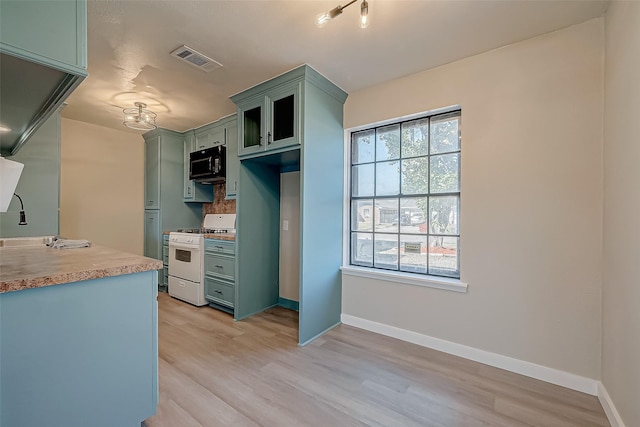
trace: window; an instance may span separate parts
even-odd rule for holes
[[[461,111],[449,112],[359,131],[351,133],[350,261],[351,265],[455,278],[460,278],[459,258],[460,164],[461,149],[460,138]]]

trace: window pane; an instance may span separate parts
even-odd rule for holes
[[[428,155],[428,142],[429,120],[430,119],[427,118],[405,123],[402,126],[402,158]]]
[[[352,172],[351,176],[352,182],[352,196],[357,197],[370,196],[374,196],[374,164],[368,164],[364,165],[352,166]]]
[[[401,235],[400,238],[400,270],[409,272],[426,273],[428,272],[427,263],[427,236]]]
[[[351,233],[351,263],[355,265],[368,266],[373,266],[373,233]]]
[[[416,233],[425,234],[428,232],[427,211],[428,198],[424,197],[415,197],[411,198],[404,198],[400,199],[400,233]]]
[[[459,116],[452,117],[450,116],[444,116],[440,118],[432,118],[431,123],[431,140],[430,142],[431,154],[435,154],[460,150],[459,135]]]
[[[351,229],[354,231],[373,231],[373,222],[374,212],[373,199],[362,199],[358,200],[352,201],[351,224]]]
[[[450,154],[434,156],[430,157],[430,179],[431,193],[455,192],[459,192],[459,160],[460,156],[459,152],[454,154]]]
[[[375,216],[374,223],[376,232],[385,232],[398,233],[398,201],[397,197],[392,199],[375,199]]]
[[[454,277],[459,277],[459,261],[458,257],[459,237],[435,237],[433,236],[429,238],[429,246],[428,250],[429,256],[429,274]]]
[[[411,194],[424,194],[428,193],[429,161],[427,157],[423,157],[421,158],[406,159],[402,160],[402,188],[401,192],[406,195]]]
[[[382,127],[377,129],[376,154],[376,161],[380,161],[398,159],[400,156],[400,124]]]
[[[392,161],[390,162],[386,162],[376,163],[376,196],[386,196],[397,195],[399,194],[400,168],[400,161]]]
[[[368,130],[365,131],[354,133],[352,137],[352,164],[372,162],[376,159],[374,158],[375,148],[375,130]]]
[[[429,197],[429,209],[431,213],[430,218],[430,230],[432,234],[445,234],[458,235],[459,233],[458,223],[459,205],[459,196],[447,196],[445,197]]]
[[[398,270],[398,234],[375,234],[374,255],[374,266],[380,268]]]

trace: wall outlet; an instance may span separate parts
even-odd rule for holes
[[[288,231],[289,227],[289,222],[288,220],[284,220],[282,226],[284,231]]]

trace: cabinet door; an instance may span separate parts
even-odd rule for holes
[[[239,106],[239,116],[238,114],[240,136],[239,141],[240,146],[238,151],[239,155],[244,155],[264,151],[264,141],[263,143],[265,127],[265,98],[261,96],[246,102]]]
[[[145,219],[144,230],[144,255],[151,258],[162,260],[162,239],[159,217],[159,210],[147,210],[144,215]]]
[[[226,148],[227,146],[226,155],[226,199],[235,199],[237,194],[239,166],[238,151],[238,131],[237,120],[234,120],[226,124]]]
[[[160,148],[161,136],[156,137],[145,140],[145,209],[159,209],[160,205]]]
[[[301,82],[296,82],[268,93],[267,97],[268,101],[270,121],[267,133],[267,150],[300,144],[300,106]]]
[[[183,197],[185,201],[191,201],[194,196],[194,182],[189,179],[190,154],[193,150],[194,140],[195,142],[195,136],[192,134],[188,134],[190,135],[185,136],[184,143],[184,181],[184,186]]]
[[[225,140],[225,131],[224,126],[214,125],[208,125],[195,131],[196,142],[195,146],[194,151],[204,149],[223,144]]]

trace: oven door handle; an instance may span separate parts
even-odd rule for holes
[[[190,250],[200,250],[200,245],[196,244],[192,244],[180,243],[169,242],[169,248],[183,249]]]

